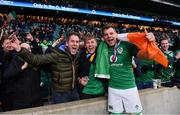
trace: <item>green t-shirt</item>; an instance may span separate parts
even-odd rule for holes
[[[152,81],[154,77],[154,71],[152,70],[147,70],[145,74],[144,72],[141,76],[137,76],[136,79],[137,84],[139,82],[152,82]],[[139,61],[139,65],[142,67],[144,65],[150,65],[148,66],[153,65],[154,62],[151,60],[146,59],[142,59]]]
[[[137,54],[138,50],[138,48],[134,45],[130,43],[122,41],[121,41],[116,51],[117,51],[117,59],[114,63],[110,61],[114,52],[114,47],[109,47],[108,54],[109,52],[110,69],[110,74],[109,87],[115,88],[118,89],[125,89],[132,88],[136,86],[135,82],[135,78],[133,73],[132,62],[132,56],[135,56]]]
[[[174,74],[173,63],[170,63],[169,64],[167,68],[161,67],[159,68],[155,74],[156,78],[161,79],[162,82],[169,82],[171,77],[173,77]],[[174,53],[171,51],[165,51],[162,53],[164,53],[166,58],[167,58],[169,62],[171,62],[171,59],[172,61],[174,57]]]
[[[104,87],[102,83],[99,79],[94,77],[95,69],[95,65],[91,64],[90,67],[89,76],[89,80],[86,86],[84,87],[82,92],[86,94],[96,95],[100,95],[104,93],[105,91]]]

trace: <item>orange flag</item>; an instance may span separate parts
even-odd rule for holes
[[[168,67],[168,61],[166,57],[165,57],[163,53],[157,46],[155,42],[149,42],[147,38],[146,39],[146,35],[145,33],[141,33],[137,32],[138,33],[128,33],[128,38],[129,42],[130,42],[136,45],[140,50],[138,53],[138,55],[142,58],[150,59],[153,60],[162,65],[165,67]]]

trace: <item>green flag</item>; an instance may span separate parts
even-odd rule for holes
[[[97,50],[96,62],[95,73],[95,77],[101,78],[105,78],[109,79],[110,78],[109,69],[110,66],[108,56],[108,48],[107,44],[103,41],[102,41],[99,46]]]
[[[8,14],[8,18],[7,19],[9,23],[11,20],[15,20],[17,16],[15,11],[13,11]]]

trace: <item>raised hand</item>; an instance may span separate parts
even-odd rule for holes
[[[20,40],[18,40],[17,36],[15,34],[11,34],[13,35],[10,35],[11,38],[10,42],[11,40],[11,47],[15,50],[19,52],[21,50],[20,43],[21,43]]]
[[[32,35],[30,34],[32,33],[27,33],[26,39],[30,40],[31,41],[35,40],[34,39]]]
[[[57,40],[53,42],[52,47],[54,47],[58,44],[63,41],[64,38],[60,38],[62,37],[58,38]]]
[[[144,31],[146,35],[146,37],[149,41],[150,42],[155,42],[156,40],[154,34],[152,32],[148,33],[147,30]]]

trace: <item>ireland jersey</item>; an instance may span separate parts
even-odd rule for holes
[[[132,88],[136,86],[135,82],[135,78],[133,73],[132,62],[132,56],[135,56],[137,54],[138,50],[138,48],[134,45],[130,43],[122,41],[118,44],[118,45],[116,49],[113,47],[109,47],[108,54],[109,52],[110,69],[110,74],[109,87],[115,88],[118,89],[125,89]],[[113,57],[115,51],[116,53],[115,57],[114,55]]]
[[[95,95],[99,95],[104,93],[105,91],[103,84],[100,80],[100,79],[94,77],[95,67],[93,64],[91,64],[89,74],[89,80],[87,84],[83,89],[83,93],[88,94]]]
[[[162,82],[169,82],[171,77],[173,77],[174,73],[173,65],[174,53],[171,51],[164,51],[165,56],[168,60],[170,62],[167,68],[162,67],[158,69],[158,71],[156,73],[156,77],[160,79],[161,79]]]

